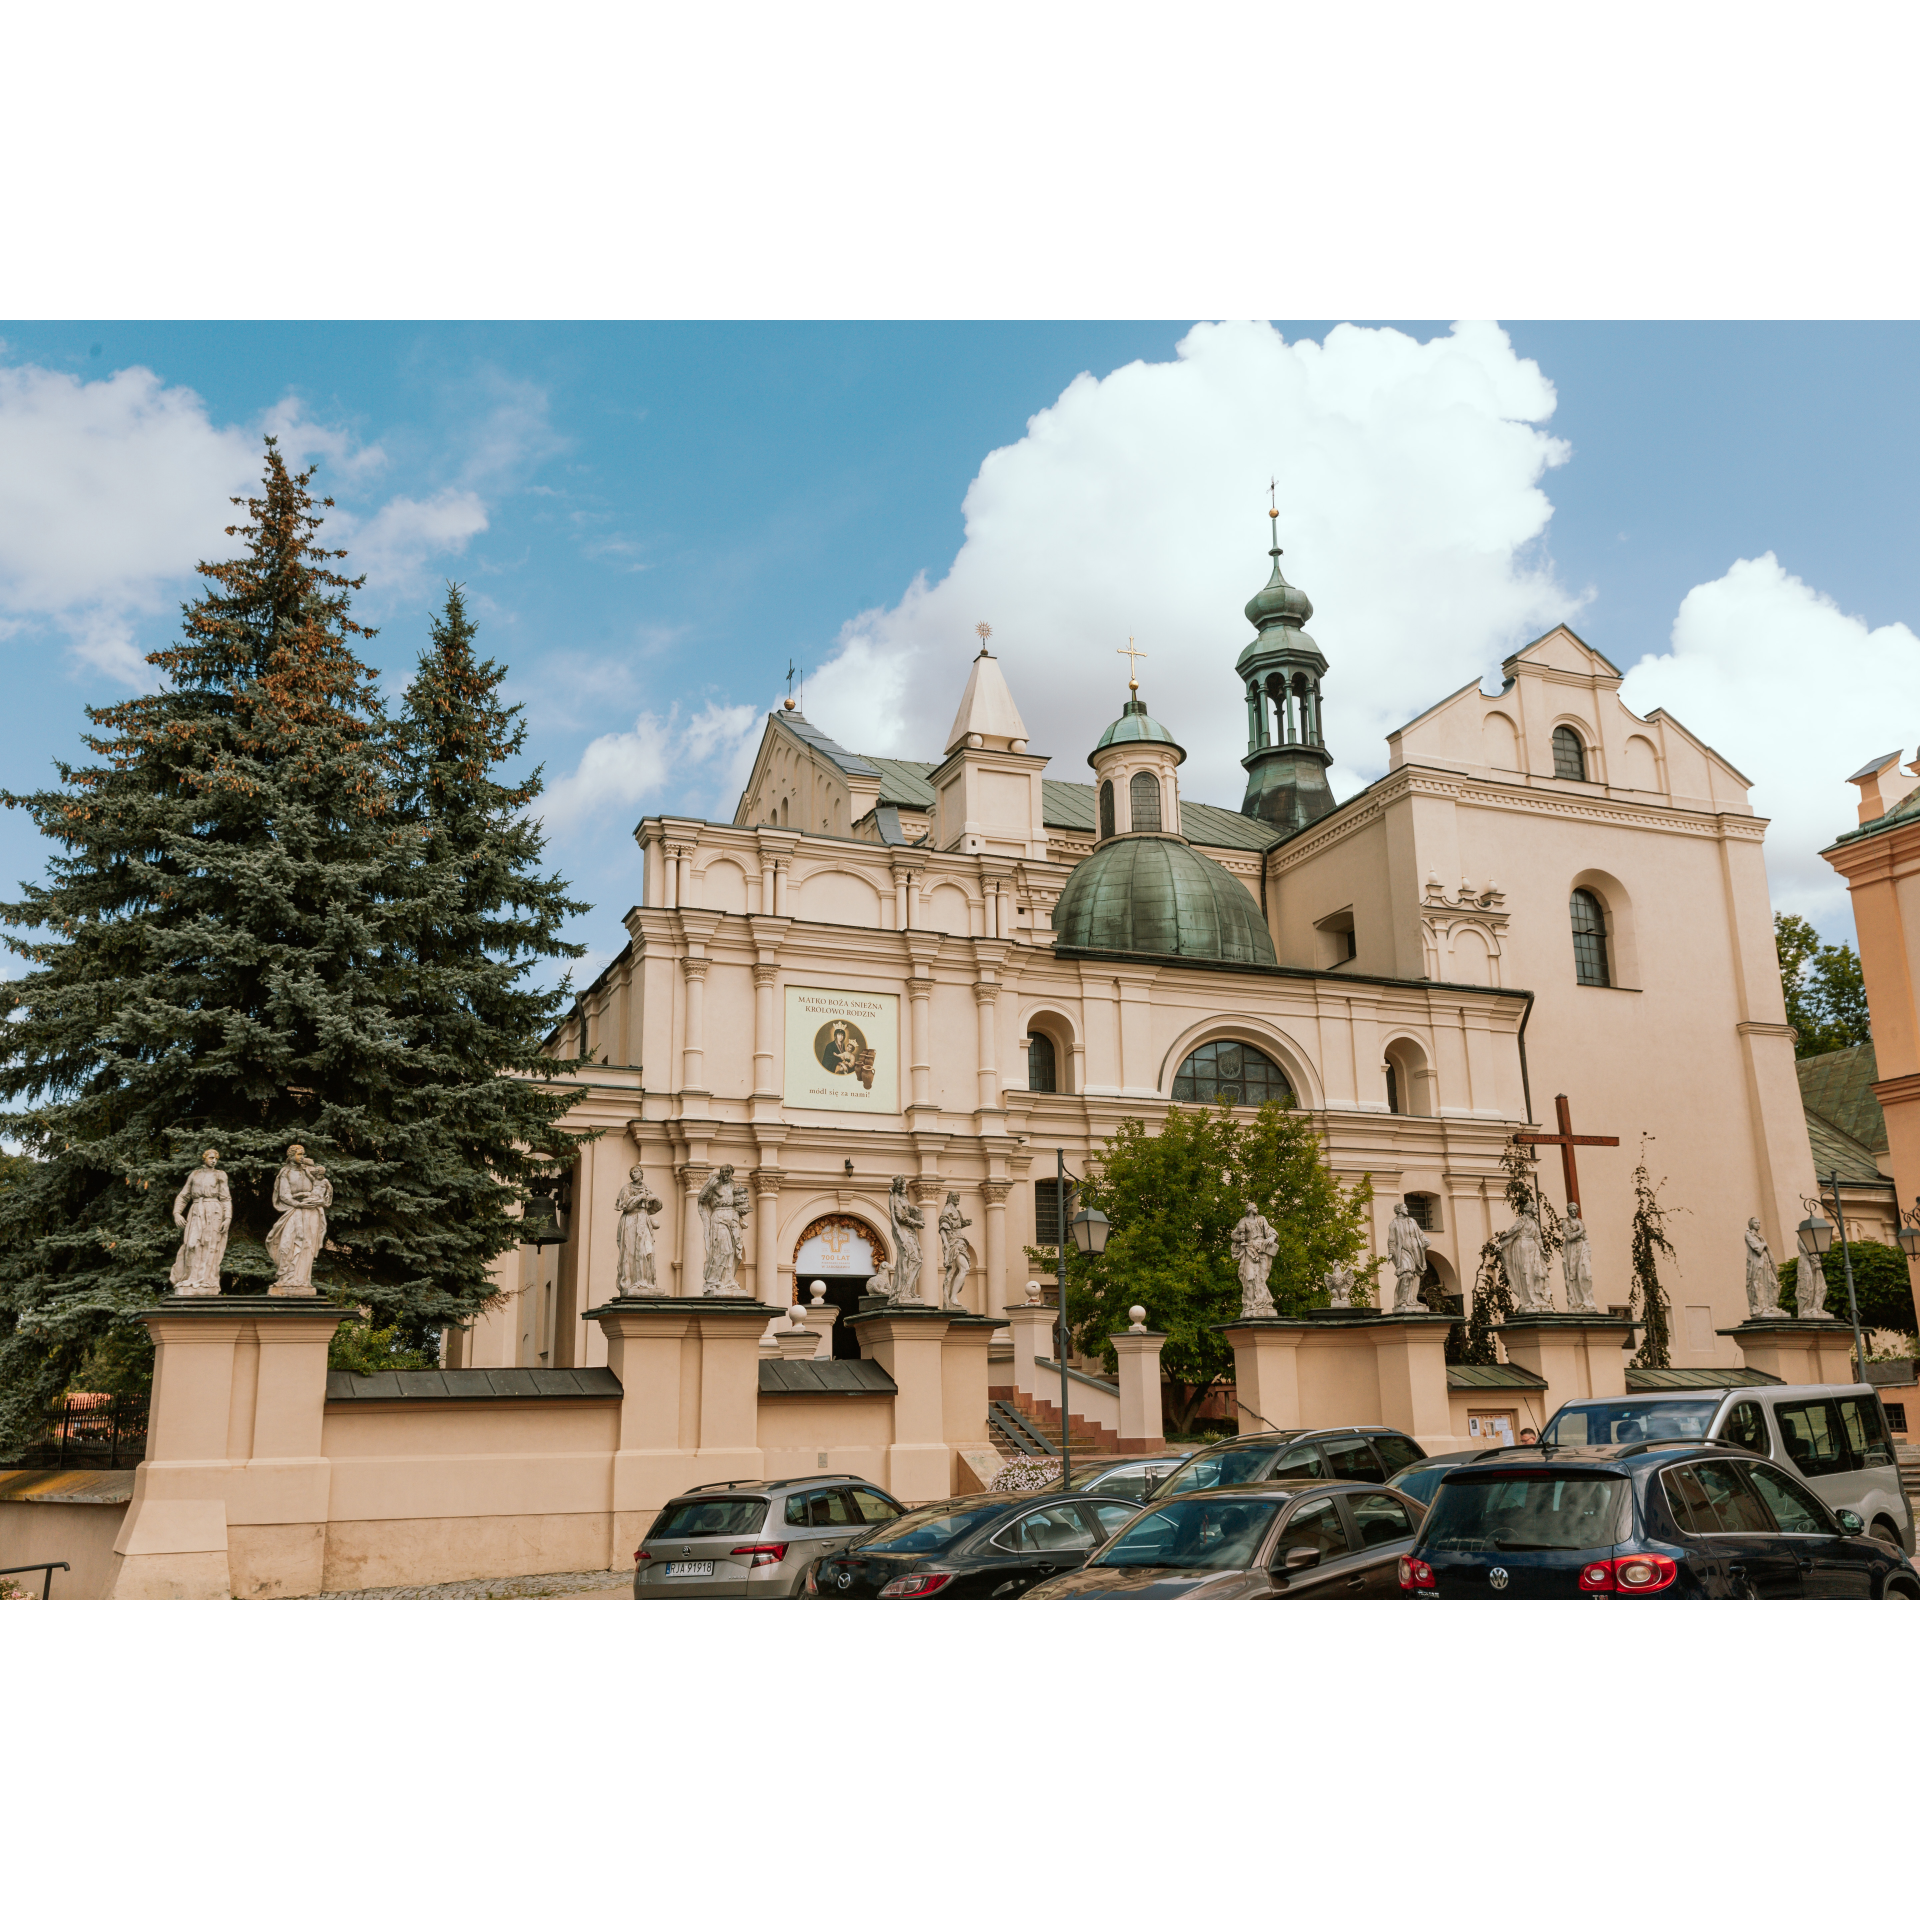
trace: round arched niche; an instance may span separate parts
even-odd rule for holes
[[[793,1248],[793,1299],[798,1305],[814,1306],[812,1287],[817,1280],[824,1288],[824,1304],[838,1310],[833,1332],[832,1356],[835,1360],[861,1357],[856,1330],[844,1324],[858,1310],[876,1269],[889,1255],[878,1228],[850,1213],[838,1212],[821,1215],[802,1228]]]

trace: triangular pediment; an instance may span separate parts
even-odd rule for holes
[[[1502,667],[1510,673],[1516,662],[1616,680],[1624,678],[1618,667],[1563,623],[1503,660]]]

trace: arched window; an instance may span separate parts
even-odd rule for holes
[[[1560,726],[1553,731],[1552,738],[1555,777],[1568,780],[1583,781],[1587,780],[1584,747],[1578,734],[1571,728]]]
[[[1291,1105],[1294,1093],[1280,1066],[1256,1049],[1236,1042],[1222,1041],[1200,1046],[1185,1060],[1175,1079],[1172,1096],[1175,1101],[1212,1103],[1224,1097],[1231,1104],[1260,1105],[1271,1100]]]
[[[1102,782],[1099,804],[1100,835],[1102,839],[1113,836],[1115,832],[1115,807],[1112,781]]]
[[[1051,1093],[1057,1089],[1057,1058],[1054,1043],[1050,1037],[1037,1030],[1031,1030],[1028,1036],[1029,1091]]]
[[[1384,1063],[1386,1093],[1389,1112],[1396,1115],[1402,1113],[1404,1109],[1400,1089],[1398,1071],[1395,1063],[1390,1059]]]
[[[1129,782],[1130,830],[1137,832],[1158,832],[1161,828],[1161,798],[1158,778],[1151,772],[1141,771],[1134,774]]]
[[[1598,898],[1583,888],[1574,890],[1569,899],[1576,965],[1576,979],[1579,984],[1606,987],[1611,986],[1607,950],[1607,933],[1604,913]]]

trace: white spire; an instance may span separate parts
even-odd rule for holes
[[[976,658],[944,751],[950,753],[971,735],[979,735],[986,747],[1005,750],[1017,742],[1019,751],[1025,751],[1029,734],[995,658],[983,647]]]

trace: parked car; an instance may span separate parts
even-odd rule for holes
[[[1901,1480],[1882,1405],[1871,1386],[1801,1384],[1640,1394],[1569,1402],[1554,1415],[1540,1437],[1545,1444],[1581,1446],[1673,1438],[1729,1440],[1798,1474],[1830,1506],[1859,1512],[1868,1530],[1913,1554],[1916,1548],[1914,1514]]]
[[[1085,1492],[1099,1491],[1133,1499],[1148,1499],[1157,1485],[1185,1463],[1190,1456],[1184,1452],[1118,1461],[1106,1461],[1074,1475],[1070,1485],[1074,1491]]]
[[[796,1599],[812,1564],[824,1554],[906,1511],[892,1496],[858,1476],[822,1474],[792,1479],[717,1483],[688,1490],[665,1503],[635,1554],[633,1592],[635,1599]]]
[[[1508,1450],[1504,1447],[1482,1448],[1437,1455],[1430,1455],[1392,1475],[1387,1482],[1389,1488],[1405,1493],[1425,1506],[1430,1505],[1440,1484],[1455,1467],[1496,1456]]]
[[[1392,1474],[1425,1458],[1424,1450],[1404,1434],[1392,1429],[1350,1427],[1241,1435],[1199,1450],[1151,1491],[1155,1501],[1216,1487],[1256,1484],[1268,1480],[1303,1478],[1358,1481],[1384,1486]]]
[[[1416,1500],[1374,1484],[1346,1481],[1296,1480],[1208,1490],[1156,1501],[1088,1559],[1083,1569],[1035,1584],[1024,1598],[1074,1600],[1350,1599],[1398,1597],[1397,1565],[1418,1532],[1425,1511]]]
[[[807,1594],[822,1599],[1015,1599],[1040,1579],[1079,1567],[1088,1555],[1141,1511],[1141,1502],[1101,1493],[1063,1497],[1058,1487],[1049,1492],[985,1493],[920,1507],[877,1529],[853,1545],[826,1556],[809,1569]]]
[[[1920,1576],[1902,1548],[1867,1533],[1857,1512],[1830,1510],[1799,1477],[1726,1441],[1668,1439],[1574,1447],[1540,1445],[1503,1449],[1499,1457],[1455,1468],[1441,1484],[1416,1542],[1399,1565],[1399,1586],[1411,1597],[1494,1599],[1603,1597],[1920,1599]]]

